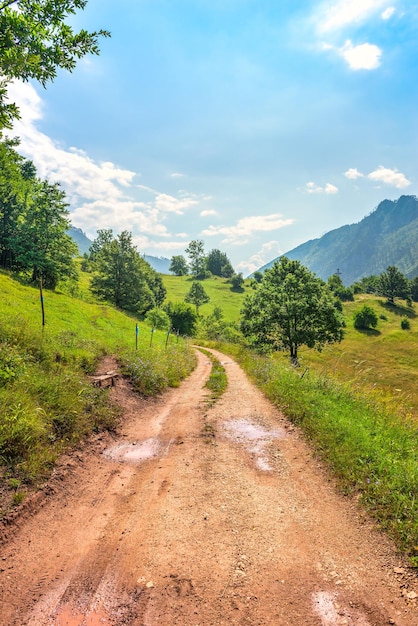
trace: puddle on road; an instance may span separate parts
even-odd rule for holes
[[[163,444],[158,438],[150,438],[140,442],[124,443],[120,443],[110,448],[106,449],[103,453],[105,457],[119,462],[140,463],[146,460],[154,458],[161,455],[163,450]]]
[[[267,430],[263,426],[254,423],[246,419],[235,419],[224,423],[224,429],[228,438],[237,443],[243,445],[250,454],[254,456],[256,466],[259,470],[269,472],[274,470],[271,465],[265,449],[268,444],[277,439],[283,439],[287,436],[284,429]]]
[[[337,601],[337,594],[329,592],[317,592],[312,595],[314,612],[318,615],[321,620],[322,626],[371,626],[370,623],[363,614],[355,610],[340,606]]]
[[[111,626],[111,623],[103,611],[98,612],[94,611],[87,615],[83,613],[77,613],[73,612],[72,608],[68,606],[64,606],[59,612],[54,623],[57,626]]]

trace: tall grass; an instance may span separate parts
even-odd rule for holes
[[[330,466],[344,492],[359,495],[361,503],[409,556],[413,564],[418,565],[418,425],[412,420],[401,420],[369,397],[353,390],[350,386],[315,372],[294,368],[281,359],[257,356],[241,348],[224,346],[222,348],[235,356],[250,376],[272,401],[290,419],[302,428],[319,456]]]

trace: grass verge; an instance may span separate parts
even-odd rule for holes
[[[224,368],[219,360],[209,351],[199,347],[199,349],[203,354],[209,358],[212,364],[210,375],[204,386],[209,390],[210,394],[208,401],[208,405],[212,406],[226,390],[228,382],[227,376]]]

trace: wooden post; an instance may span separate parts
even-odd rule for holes
[[[42,316],[42,327],[46,326],[45,325],[45,318],[44,301],[43,296],[42,281],[42,277],[40,274],[39,281],[39,285],[40,297]]]

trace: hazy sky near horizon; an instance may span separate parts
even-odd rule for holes
[[[34,161],[40,176],[60,181],[69,198],[72,223],[94,238],[99,227],[131,231],[139,252],[164,257],[183,253],[190,239],[204,239],[206,251],[217,247],[227,253],[235,268],[246,275],[279,255],[338,226],[359,221],[386,198],[396,199],[403,194],[418,194],[418,4],[413,0],[91,0],[74,20],[76,28],[109,29],[113,36],[101,42],[101,56],[83,59],[72,74],[62,72],[45,90],[37,84],[15,84],[9,94],[21,107],[22,119],[13,130],[21,139],[20,152]]]

